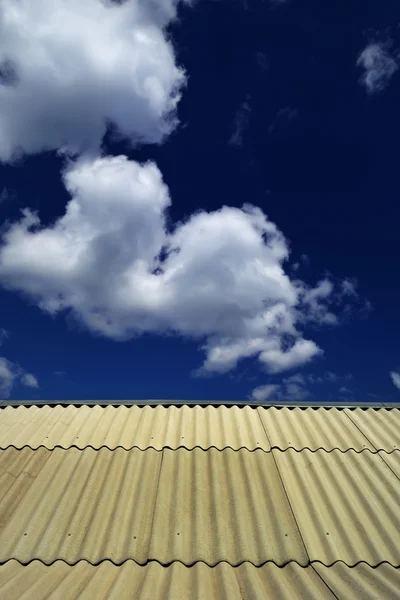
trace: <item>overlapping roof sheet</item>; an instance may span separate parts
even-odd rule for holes
[[[400,411],[396,408],[363,409],[246,407],[82,406],[8,406],[0,410],[0,599],[53,598],[146,598],[157,599],[198,598],[254,599],[285,598],[400,598]]]
[[[182,447],[189,449],[197,447],[208,449],[214,447],[220,450],[227,448],[252,450],[278,448],[282,450],[289,448],[331,451],[336,448],[343,451],[350,449],[357,451],[368,449],[374,452],[381,450],[388,452],[399,449],[400,409],[348,409],[340,410],[333,408],[242,407],[188,406],[129,406],[79,406],[52,406],[45,406],[11,406],[1,409],[0,428],[0,448],[4,449],[9,446],[37,448],[41,446],[51,449],[59,446],[66,449],[74,446],[83,449],[89,446],[98,449],[105,446],[111,449],[122,447],[128,450],[135,447],[144,450],[151,447],[160,450],[164,448],[176,449]]]

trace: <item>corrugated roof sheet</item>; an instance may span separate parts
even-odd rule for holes
[[[277,408],[273,407],[265,408],[258,407],[257,410],[268,436],[271,446],[284,450],[291,447],[300,450],[307,448],[311,450],[323,449],[330,451],[336,448],[344,451],[351,448],[357,451],[367,448],[372,451],[376,451],[373,445],[357,427],[344,410],[320,408],[285,408]]]
[[[10,561],[5,565],[0,567],[0,597],[10,600],[19,600],[23,598],[33,598],[43,600],[50,597],[62,600],[74,600],[78,598],[92,600],[180,600],[243,600],[243,598],[254,600],[293,600],[297,598],[306,598],[310,600],[334,600],[334,596],[312,567],[302,568],[295,563],[290,563],[282,569],[271,563],[258,568],[247,562],[234,569],[224,562],[211,569],[203,563],[198,563],[190,569],[177,562],[166,568],[154,562],[144,567],[129,561],[118,567],[109,562],[104,562],[97,567],[84,562],[71,567],[60,561],[48,567],[39,562],[33,562],[24,568],[16,561]]]
[[[200,562],[189,569],[177,561],[167,568],[154,562],[142,567],[130,560],[119,567],[107,561],[95,566],[83,561],[72,567],[59,560],[49,567],[38,561],[34,561],[25,567],[17,561],[12,560],[0,566],[0,597],[9,600],[77,600],[177,600],[181,598],[185,600],[338,600],[378,600],[400,598],[400,570],[385,563],[374,569],[364,563],[351,568],[340,562],[328,568],[319,564],[303,568],[293,562],[281,568],[271,563],[258,567],[246,562],[234,569],[224,562],[212,568]]]
[[[0,409],[0,448],[29,446],[33,448],[44,446],[50,449],[57,447],[68,448],[74,446],[81,449],[91,446],[96,449],[106,446],[111,449],[122,447],[126,449],[136,447],[144,450],[151,447],[156,449],[184,447],[190,449],[197,447],[205,449],[213,447],[221,450],[225,448],[254,450],[260,448],[267,451],[274,447],[284,450],[291,447],[300,450],[307,448],[314,450],[323,449],[330,451],[336,448],[344,451],[350,449],[360,451],[367,448],[374,452],[381,450],[390,452],[399,447],[400,409],[348,409],[320,408],[230,407],[173,406],[169,407],[109,406],[70,406],[57,407],[19,406]]]
[[[200,449],[165,450],[163,454],[155,450],[93,449],[48,450],[43,448],[37,450],[9,448],[3,452],[1,466],[9,478],[7,491],[0,504],[0,513],[7,514],[7,521],[0,526],[0,562],[13,558],[23,562],[39,559],[48,564],[60,558],[71,564],[83,559],[95,564],[108,558],[118,565],[130,558],[141,564],[153,559],[164,565],[177,560],[188,566],[202,560],[212,566],[223,560],[235,565],[245,561],[258,565],[270,560],[281,566],[292,559],[305,566],[308,560],[273,458],[272,453],[227,450],[222,452],[213,448],[206,452]],[[19,482],[29,480],[16,502],[11,472]],[[41,457],[42,469],[33,471],[31,465],[34,457]],[[18,454],[24,454],[21,458],[16,466]]]
[[[72,598],[146,598],[157,599],[218,598],[249,600],[265,598],[400,598],[400,449],[399,410],[249,407],[78,407],[17,407],[0,408],[0,564],[0,599]]]
[[[294,515],[311,561],[318,561],[328,566],[336,561],[342,561],[351,566],[361,561],[365,561],[373,567],[384,561],[400,567],[400,512],[399,508],[400,492],[399,480],[379,455],[366,451],[358,454],[353,450],[343,453],[335,449],[330,453],[305,450],[301,452],[290,449],[285,452],[273,451]],[[398,464],[400,460],[400,450],[389,456]]]
[[[154,407],[124,406],[92,407],[84,406],[54,407],[20,406],[16,408],[10,406],[2,410],[0,417],[0,448],[6,448],[11,445],[21,448],[27,445],[34,449],[43,446],[51,449],[57,446],[68,448],[72,446],[83,448],[90,446],[97,449],[106,446],[111,449],[122,447],[128,449],[135,447],[144,449],[152,447],[156,449],[185,447],[189,449],[196,447],[207,449],[213,447],[221,449],[230,447],[234,449],[246,448],[252,450],[259,448],[269,451],[270,445],[262,424],[255,410],[249,407],[192,407]]]
[[[352,410],[348,409],[344,409],[345,413],[371,443],[376,449],[390,452],[395,449],[400,449],[399,435],[400,427],[400,410],[394,409],[390,411],[385,409],[371,410],[364,410],[360,408],[356,408]]]

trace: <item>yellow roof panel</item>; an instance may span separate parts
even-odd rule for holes
[[[95,562],[108,558],[119,564],[130,557],[142,563],[148,559],[148,551],[162,454],[152,448],[145,452],[135,449],[128,452],[122,449],[111,451],[106,448],[96,451],[90,448],[83,451],[74,448],[69,450],[55,449],[26,490],[18,494],[9,493],[0,501],[0,515],[6,514],[8,518],[0,521],[0,563],[12,557],[24,563],[37,558],[48,564],[60,558],[72,564],[82,558]],[[16,450],[12,448],[0,452],[1,478],[7,470],[7,462],[14,463]],[[43,447],[35,451],[30,449],[31,456],[48,455],[49,451]],[[25,452],[26,462],[30,462],[29,452]]]
[[[300,450],[306,448],[313,450],[323,449],[330,451],[336,448],[344,451],[352,448],[358,451],[368,448],[372,451],[376,451],[374,447],[351,420],[343,410],[319,408],[292,408],[258,407],[257,409],[263,424],[271,446],[284,450],[291,447]]]
[[[308,553],[311,561],[319,561],[327,565],[339,560],[353,566],[360,561],[367,561],[372,567],[386,560],[394,566],[400,566],[400,514],[399,507],[400,491],[399,480],[379,455],[366,451],[358,453],[352,450],[345,453],[335,450],[330,453],[305,450],[298,452],[292,449],[284,452],[273,450],[282,480]],[[398,462],[400,458],[400,451],[390,455]]]
[[[35,560],[25,567],[16,561],[12,560],[0,566],[0,597],[9,600],[77,600],[176,600],[181,598],[185,600],[240,600],[244,598],[254,600],[334,600],[393,600],[400,597],[400,571],[385,562],[374,569],[363,562],[351,568],[340,561],[329,567],[317,563],[304,569],[295,563],[289,563],[281,568],[270,562],[257,568],[249,562],[236,567],[223,563],[211,568],[201,562],[189,568],[178,562],[166,567],[154,562],[142,567],[129,560],[119,567],[107,560],[96,567],[83,560],[72,567],[59,560],[49,567]]]
[[[87,449],[82,451],[74,448],[67,450],[55,449],[34,478],[30,486],[18,495],[7,495],[0,504],[0,514],[8,514],[8,519],[0,523],[0,562],[12,557],[24,563],[37,558],[48,564],[60,558],[73,564],[83,558],[94,564],[107,558],[118,564],[130,558],[142,564],[149,560],[156,560],[166,565],[175,559],[189,565],[201,560],[212,565],[224,560],[235,565],[247,560],[257,565],[270,560],[282,565],[291,559],[306,565],[308,560],[271,453],[227,450],[166,450],[162,453],[155,450]],[[0,451],[2,470],[0,477],[7,473],[7,465],[15,463],[16,449]],[[35,455],[49,455],[48,449],[23,451],[27,465]]]
[[[398,409],[356,410],[193,406],[184,406],[24,407],[0,409],[0,531],[0,600],[97,598],[166,600],[193,599],[252,600],[301,598],[382,600],[400,597],[400,462]]]
[[[400,450],[397,450],[390,453],[384,451],[380,451],[379,454],[382,459],[389,467],[398,478],[400,481]]]
[[[333,592],[336,598],[347,600],[395,600],[400,598],[400,569],[393,567],[385,562],[374,569],[365,563],[361,563],[352,568],[347,567],[344,563],[339,562],[329,567],[316,563],[313,565],[316,571]]]
[[[118,567],[107,561],[95,567],[82,560],[73,567],[59,561],[47,567],[37,560],[24,567],[16,561],[10,561],[0,566],[0,597],[9,600],[44,600],[50,598],[57,600],[135,600],[197,600],[289,600],[336,600],[334,596],[312,567],[303,568],[295,563],[290,563],[281,569],[272,563],[257,568],[250,563],[245,563],[235,568],[225,562],[211,568],[201,562],[189,568],[177,562],[165,568],[155,562],[140,566],[130,560]]]
[[[400,410],[397,408],[389,409],[367,409],[358,408],[354,409],[343,409],[352,421],[374,446],[378,450],[383,450],[390,452],[396,449],[400,449]]]
[[[207,448],[214,447],[221,449],[228,447],[235,449],[244,448],[270,450],[270,445],[256,410],[248,406],[241,408],[236,406],[230,407],[196,406],[192,408],[186,406],[176,407],[102,406],[32,407],[19,406],[0,409],[0,448],[6,448],[11,445],[21,448],[27,445],[33,448],[44,446],[50,449],[57,447],[68,448],[74,446],[81,448],[89,446],[96,448],[106,446],[111,449],[118,447],[129,449],[135,447],[142,449],[152,447],[156,449],[185,447],[189,449],[196,447]]]
[[[257,565],[270,560],[282,565],[290,559],[306,565],[308,560],[283,488],[272,454],[260,451],[250,452],[242,450],[236,452],[229,449],[220,452],[214,449],[204,452],[198,448],[190,452],[185,450],[173,451],[165,449],[162,465],[153,524],[154,533],[150,546],[150,556],[165,564],[176,559],[188,565],[200,560],[212,565],[224,560],[235,566],[245,560]]]

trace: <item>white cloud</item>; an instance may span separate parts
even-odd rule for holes
[[[345,386],[343,386],[339,389],[339,393],[347,394],[351,394],[353,393],[352,390]]]
[[[387,85],[390,79],[398,69],[397,61],[391,56],[389,51],[390,45],[376,42],[372,42],[362,51],[357,60],[357,66],[361,67],[365,70],[360,79],[360,83],[364,85],[368,93],[372,94],[382,91]]]
[[[312,341],[303,339],[297,339],[292,347],[283,351],[281,347],[270,348],[264,349],[260,356],[260,360],[266,364],[270,373],[277,373],[306,364],[315,357],[320,354],[322,354],[322,350]]]
[[[0,397],[4,398],[8,398],[10,394],[18,374],[14,364],[3,357],[0,357]]]
[[[277,111],[268,129],[268,133],[271,134],[282,127],[286,126],[292,121],[298,117],[298,109],[287,106]]]
[[[17,364],[4,357],[0,357],[0,398],[8,398],[10,395],[14,385],[17,382],[25,386],[38,388],[39,386],[37,378],[33,375],[25,372],[24,369]],[[9,334],[7,330],[0,328],[0,345],[8,338]]]
[[[390,376],[394,385],[399,389],[400,389],[400,373],[395,371],[391,371],[393,372],[390,372]]]
[[[72,198],[66,208],[65,215],[49,226],[42,226],[37,215],[25,209],[23,218],[4,233],[0,256],[0,281],[5,287],[25,293],[45,311],[54,314],[65,310],[70,311],[93,332],[118,340],[127,339],[145,332],[172,332],[204,341],[206,360],[200,372],[228,372],[244,357],[256,357],[268,372],[277,373],[306,363],[323,352],[314,342],[305,338],[300,328],[311,322],[320,324],[336,322],[329,307],[336,297],[333,285],[325,279],[312,289],[299,280],[291,280],[284,268],[289,254],[288,245],[283,235],[260,209],[247,205],[240,209],[225,206],[214,212],[198,212],[183,222],[167,229],[166,212],[170,204],[169,193],[154,163],[140,164],[121,156],[112,158],[86,159],[70,164],[64,175],[64,182]]]
[[[22,385],[32,388],[39,388],[39,384],[37,378],[32,374],[28,373],[24,373],[21,377],[21,381]]]
[[[341,381],[349,381],[352,379],[352,375],[349,373],[342,375],[338,375],[330,371],[327,371],[321,375],[317,376],[310,374],[306,376],[307,381],[312,384],[333,383],[337,383]]]
[[[277,391],[280,389],[280,385],[274,385],[270,384],[270,385],[259,386],[253,390],[252,395],[252,399],[262,402],[267,400],[276,395]]]
[[[291,401],[301,401],[305,400],[311,396],[311,393],[307,389],[300,385],[293,383],[286,383],[283,390],[281,397],[282,400]]]
[[[15,384],[18,383],[27,387],[38,388],[39,386],[37,378],[31,374],[25,373],[23,369],[17,364],[9,360],[4,357],[0,357],[0,398],[8,398],[10,395]]]
[[[356,281],[354,280],[348,279],[344,279],[341,283],[342,293],[343,295],[352,296],[356,297],[358,294],[356,290]]]
[[[174,127],[177,121],[175,111],[185,79],[184,73],[176,64],[173,48],[164,30],[170,21],[175,18],[178,0],[126,0],[122,4],[107,0],[2,0],[0,4],[0,160],[9,161],[19,154],[59,149],[71,153],[96,151],[100,147],[107,125],[111,123],[117,134],[125,136],[132,142],[160,142]]]
[[[1,205],[7,202],[9,199],[11,195],[8,189],[4,187],[0,194],[0,205]]]
[[[299,374],[283,379],[280,384],[269,384],[255,388],[252,392],[251,399],[259,401],[264,401],[268,400],[286,402],[296,402],[305,400],[311,396],[311,394],[305,387],[305,380],[303,376]]]
[[[300,374],[294,374],[284,380],[284,381],[301,385],[305,385],[306,381],[306,377],[304,375]]]
[[[250,118],[251,110],[250,104],[251,96],[247,95],[246,98],[240,106],[236,113],[234,121],[234,127],[232,135],[228,143],[234,146],[239,147],[243,144],[243,138],[245,130],[248,128]]]
[[[334,384],[340,381],[348,381],[353,378],[350,374],[342,375],[338,375],[329,371],[320,376],[316,376],[312,374],[303,374],[297,373],[283,379],[278,384],[271,384],[257,388],[252,392],[251,397],[254,400],[264,400],[268,399],[273,401],[292,402],[302,401],[312,397],[316,394],[309,389],[311,385],[311,389],[315,386],[323,383],[328,384]],[[339,393],[348,395],[353,393],[347,386],[340,386]],[[271,390],[268,397],[263,397],[263,389]],[[347,400],[353,399],[347,396]]]

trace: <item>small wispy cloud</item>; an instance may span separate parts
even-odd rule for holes
[[[0,357],[0,397],[5,398],[9,397],[15,384],[18,383],[26,387],[34,388],[38,388],[39,384],[37,379],[34,375],[27,373],[17,364],[4,357]]]
[[[358,296],[358,292],[356,290],[356,286],[357,284],[355,280],[349,279],[344,279],[341,283],[342,291],[343,295],[352,296]]]
[[[39,384],[37,379],[33,374],[29,373],[24,373],[21,377],[21,384],[27,387],[39,389]]]
[[[297,271],[302,267],[307,267],[309,264],[309,258],[306,254],[302,254],[300,257],[300,260],[295,262],[292,266],[292,270],[296,272]]]
[[[267,385],[259,386],[254,389],[251,396],[251,399],[261,402],[265,401],[272,398],[276,396],[281,387],[280,385],[268,384]]]
[[[63,376],[65,375],[65,371],[59,370],[57,371],[56,372],[55,370],[54,375],[59,376]]]
[[[305,378],[300,374],[295,374],[282,380],[281,384],[269,384],[257,387],[251,392],[251,399],[262,402],[267,400],[288,402],[301,401],[311,397],[311,394],[305,386]]]
[[[234,123],[233,132],[229,141],[229,144],[236,147],[240,147],[243,143],[243,136],[245,131],[248,127],[251,113],[250,100],[251,102],[251,96],[247,95],[245,99],[238,109],[235,116]]]
[[[268,70],[269,66],[269,61],[265,53],[264,53],[260,51],[256,53],[256,60],[260,70],[264,72]]]
[[[5,188],[4,187],[0,194],[0,205],[4,203],[8,200],[10,195],[7,189]]]
[[[8,398],[10,395],[15,384],[18,383],[24,386],[32,388],[38,388],[39,384],[37,378],[32,374],[25,371],[21,366],[14,362],[9,360],[3,356],[4,357],[0,357],[0,398]],[[0,345],[8,338],[9,334],[5,329],[0,328]]]
[[[339,389],[339,393],[346,394],[351,394],[353,393],[351,389],[345,386],[343,386]]]
[[[390,53],[391,41],[385,43],[373,42],[367,45],[365,49],[362,51],[357,60],[357,66],[365,70],[358,81],[364,86],[369,94],[374,94],[382,91],[388,84],[391,78],[399,67],[398,60]]]
[[[269,4],[274,8],[281,6],[289,2],[291,0],[269,0]]]
[[[339,375],[331,371],[327,371],[321,375],[317,376],[310,374],[307,377],[307,381],[313,384],[317,384],[330,383],[332,384],[340,382],[348,381],[352,380],[353,376],[349,373],[341,375]]]
[[[318,395],[309,388],[321,384],[328,384],[332,385],[351,380],[352,374],[338,375],[330,371],[328,371],[319,376],[315,376],[312,374],[302,374],[298,373],[282,379],[280,383],[268,384],[257,387],[253,390],[250,396],[251,400],[263,401],[300,402],[314,397]],[[349,400],[354,399],[350,396],[353,392],[347,386],[342,385],[339,390],[339,394],[343,394],[347,397],[343,398]]]
[[[400,389],[400,372],[396,371],[392,371],[391,373],[390,371],[390,376],[392,380],[392,381],[396,388]]]
[[[298,109],[294,108],[288,106],[281,109],[277,112],[275,116],[268,129],[269,135],[282,126],[292,121],[298,117]]]

